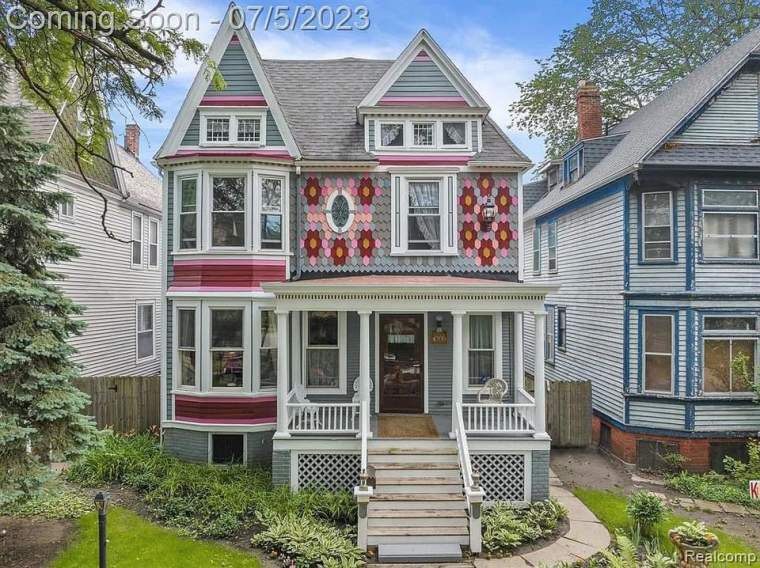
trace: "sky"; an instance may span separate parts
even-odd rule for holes
[[[354,57],[395,59],[420,28],[426,28],[489,104],[492,116],[518,146],[537,164],[544,156],[543,142],[510,127],[509,104],[518,98],[519,91],[515,83],[529,80],[537,70],[536,59],[549,56],[563,31],[587,19],[590,0],[468,0],[397,0],[344,2],[290,3],[280,0],[275,5],[289,6],[288,12],[292,17],[297,6],[312,5],[319,11],[323,5],[323,22],[329,24],[329,12],[342,4],[354,8],[362,5],[368,8],[368,29],[300,31],[263,30],[263,23],[270,4],[258,0],[250,5],[238,0],[240,7],[261,6],[262,10],[252,35],[262,57],[266,59],[326,59],[350,56]],[[176,73],[158,89],[158,103],[165,113],[161,121],[150,121],[121,112],[113,112],[112,118],[119,143],[123,143],[124,126],[128,122],[137,122],[142,130],[140,155],[142,162],[148,166],[166,136],[198,69],[198,64],[180,56],[176,63]],[[182,15],[195,12],[197,19],[189,18],[190,28],[185,34],[210,45],[229,3],[225,1],[206,2],[201,5],[187,0],[164,0],[164,12]],[[355,12],[350,21],[361,27],[361,21]]]

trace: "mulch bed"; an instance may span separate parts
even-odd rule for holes
[[[0,566],[7,568],[42,568],[48,565],[69,543],[75,534],[76,521],[68,520],[49,520],[38,518],[26,518],[0,517]]]

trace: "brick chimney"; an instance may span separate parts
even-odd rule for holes
[[[124,148],[135,157],[139,159],[140,128],[137,124],[127,124],[126,127],[124,139]]]
[[[590,81],[582,80],[578,84],[576,95],[577,123],[578,140],[583,140],[602,136],[603,132],[601,108],[601,99],[599,87]]]

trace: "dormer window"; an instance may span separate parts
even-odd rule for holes
[[[395,120],[378,120],[374,136],[377,150],[471,150],[471,143],[470,122],[463,120],[459,121],[447,120],[393,119]]]
[[[404,123],[382,123],[380,127],[380,145],[386,147],[404,147]]]
[[[433,147],[435,144],[435,123],[431,122],[412,122],[413,134],[413,142],[414,146],[429,147]]]
[[[444,147],[465,147],[467,144],[466,122],[462,121],[452,122],[446,121],[442,123],[442,143]]]
[[[265,112],[248,110],[228,111],[209,110],[201,112],[201,145],[216,145],[233,146],[237,145],[258,146],[265,144]]]
[[[583,154],[581,149],[568,156],[565,160],[564,167],[564,176],[566,184],[571,184],[578,180],[581,174]]]

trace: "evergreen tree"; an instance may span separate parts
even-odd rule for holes
[[[53,284],[59,276],[48,269],[48,264],[68,260],[77,255],[75,247],[65,241],[64,234],[50,228],[47,223],[66,196],[58,192],[42,191],[43,184],[55,178],[55,168],[39,161],[47,146],[29,141],[21,109],[0,105],[0,505],[32,493],[39,488],[49,474],[46,463],[51,455],[68,460],[85,450],[95,441],[96,430],[91,420],[80,414],[89,399],[70,382],[80,371],[71,358],[74,350],[66,341],[79,332],[83,324],[74,318],[82,311]]]

